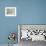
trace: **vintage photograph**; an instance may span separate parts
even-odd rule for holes
[[[46,25],[35,25],[31,24],[33,25],[29,24],[22,24],[18,25],[18,30],[19,36],[18,34],[20,46],[24,46],[28,44],[28,46],[31,46],[33,41],[34,44],[36,41],[36,43],[40,42],[38,43],[45,42],[46,42]]]

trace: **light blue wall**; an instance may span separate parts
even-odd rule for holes
[[[11,32],[16,32],[17,35],[17,24],[46,24],[46,0],[0,0],[0,44],[3,43],[8,43],[8,41],[7,37],[10,31]],[[17,16],[15,17],[6,17],[5,15],[5,11],[4,13],[5,9],[6,6],[15,6],[17,9]],[[16,41],[17,43],[17,40]]]

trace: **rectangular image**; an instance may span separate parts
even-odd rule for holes
[[[19,25],[18,26],[18,32],[19,36],[18,34],[19,41],[23,40],[27,40],[36,41],[46,41],[46,25],[37,25],[25,24],[21,24]]]

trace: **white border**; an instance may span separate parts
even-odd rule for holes
[[[18,43],[20,43],[20,25],[18,25]]]

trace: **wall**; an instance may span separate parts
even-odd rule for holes
[[[46,0],[0,0],[0,44],[4,44],[9,42],[8,41],[7,37],[10,31],[11,32],[16,32],[17,34],[17,24],[46,24]],[[17,16],[15,17],[6,17],[5,15],[5,11],[4,13],[5,9],[6,6],[16,6],[17,10]],[[17,43],[17,40],[16,41]]]
[[[46,25],[22,25],[20,26],[21,30],[28,30],[26,29],[34,31],[32,30],[36,31],[34,30],[40,30],[44,31],[45,30],[46,32]]]

